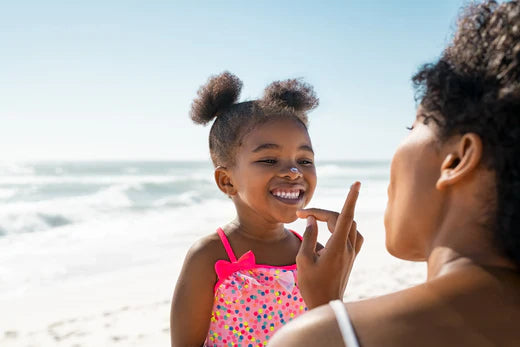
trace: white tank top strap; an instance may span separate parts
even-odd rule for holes
[[[336,300],[329,302],[329,304],[335,314],[337,322],[341,332],[345,346],[350,347],[360,347],[357,339],[351,322],[346,309],[343,302],[339,300]]]

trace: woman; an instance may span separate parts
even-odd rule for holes
[[[498,4],[494,0],[467,7],[461,17],[455,37],[436,63],[424,65],[413,78],[421,101],[409,135],[398,148],[392,161],[385,222],[387,248],[392,255],[414,261],[426,260],[428,267],[427,280],[424,284],[385,296],[347,304],[337,302],[314,309],[283,328],[273,337],[269,346],[484,346],[520,346],[520,13],[520,2],[514,1]],[[302,247],[297,258],[301,293],[310,308],[325,304],[329,301],[342,298],[349,271],[361,243],[352,220],[357,191],[350,192],[341,215],[329,211],[307,210],[300,213],[303,218],[310,216]],[[326,247],[317,255],[314,251],[317,229],[314,218],[327,221],[334,233]]]

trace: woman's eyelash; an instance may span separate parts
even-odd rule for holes
[[[407,125],[406,129],[410,131],[414,129],[414,126],[413,125],[409,127]]]

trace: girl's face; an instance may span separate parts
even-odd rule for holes
[[[315,189],[317,179],[314,163],[314,155],[310,138],[306,129],[299,121],[292,119],[281,119],[268,122],[257,126],[248,134],[244,138],[238,150],[234,167],[231,169],[232,183],[236,192],[233,199],[240,217],[249,216],[253,218],[260,218],[269,223],[288,223],[297,219],[296,211],[305,206],[311,199]]]
[[[436,226],[441,218],[441,209],[440,194],[436,188],[436,184],[441,172],[442,157],[438,138],[435,132],[436,128],[435,122],[431,118],[427,125],[422,110],[420,106],[417,111],[417,116],[409,135],[402,142],[394,154],[391,165],[390,182],[388,188],[388,201],[385,213],[386,247],[391,254],[399,258],[418,261],[426,259]]]

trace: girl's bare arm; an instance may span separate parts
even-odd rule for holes
[[[209,241],[201,240],[190,249],[186,257],[174,291],[172,302],[170,319],[171,347],[198,347],[203,345],[209,329],[212,308],[214,299],[213,294],[213,288],[216,281],[216,275],[214,271],[214,245]]]

